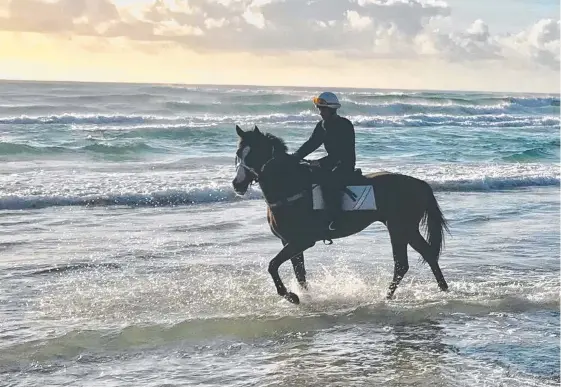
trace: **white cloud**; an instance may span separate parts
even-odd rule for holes
[[[226,26],[230,23],[226,20],[226,18],[217,19],[211,18],[209,18],[204,21],[205,28],[208,30],[215,28],[221,28]]]
[[[265,19],[263,15],[258,9],[251,7],[247,9],[246,9],[244,13],[242,15],[243,19],[249,24],[261,29],[265,28],[266,23]]]
[[[503,46],[505,54],[512,57],[519,58],[531,62],[542,64],[558,70],[560,61],[560,21],[551,19],[542,19],[533,25],[522,31],[516,34],[503,37],[499,40]]]
[[[195,36],[201,36],[205,34],[202,29],[198,27],[194,27],[189,25],[182,25],[178,23],[174,20],[170,21],[163,21],[158,24],[154,29],[154,34],[159,36],[170,37],[177,37],[194,35]]]
[[[456,63],[479,61],[514,61],[520,65],[559,67],[559,20],[543,19],[523,30],[507,34],[494,34],[492,27],[479,18],[463,30],[455,29],[452,11],[445,1],[431,0],[153,0],[142,7],[117,3],[110,0],[0,0],[0,31],[28,31],[50,33],[68,32],[84,36],[124,37],[134,41],[168,41],[199,51],[255,52],[268,54],[328,51],[337,54],[348,54],[365,58],[435,58]],[[447,21],[449,30],[440,29],[438,22]]]
[[[408,36],[414,36],[423,30],[425,25],[429,22],[431,18],[438,16],[450,16],[450,9],[445,2],[430,0],[357,0],[358,5],[375,20],[380,22],[394,25],[403,33]]]
[[[449,33],[444,33],[437,29],[436,30],[426,29],[414,39],[417,44],[416,48],[420,54],[432,55],[442,57],[452,61],[467,61],[491,59],[499,59],[498,53],[500,49],[489,31],[489,27],[481,20],[477,20],[465,31],[456,31]]]
[[[362,16],[356,11],[351,11],[347,10],[346,13],[346,17],[351,29],[357,30],[359,31],[367,29],[372,26],[373,23],[371,18],[367,16]]]
[[[419,54],[439,57],[458,62],[481,60],[505,60],[520,65],[524,63],[541,65],[555,69],[559,69],[560,59],[559,55],[560,47],[560,22],[549,19],[543,19],[519,33],[514,34],[492,35],[489,26],[481,20],[477,20],[465,31],[456,31],[449,33],[443,33],[438,30],[427,29],[422,33],[415,37],[416,49]]]

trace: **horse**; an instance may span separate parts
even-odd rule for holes
[[[394,262],[394,273],[387,295],[388,300],[392,298],[399,284],[409,269],[407,250],[408,244],[419,253],[431,269],[441,291],[448,291],[448,286],[440,268],[438,261],[444,246],[444,231],[450,233],[448,224],[429,184],[422,180],[402,174],[386,172],[373,173],[354,177],[354,183],[373,187],[375,195],[376,210],[344,211],[340,221],[340,227],[335,231],[329,231],[323,210],[313,210],[312,193],[313,176],[309,164],[290,155],[284,141],[275,135],[261,132],[256,125],[253,130],[244,131],[236,124],[236,131],[239,138],[235,159],[236,175],[232,182],[236,195],[243,196],[254,181],[259,184],[267,205],[267,220],[273,234],[281,240],[284,248],[269,262],[268,271],[272,277],[278,295],[295,304],[300,302],[298,295],[287,290],[278,273],[279,266],[290,259],[300,287],[307,290],[304,251],[314,246],[316,242],[346,237],[361,231],[373,223],[379,221],[386,225],[390,236]],[[421,235],[420,226],[426,229],[427,240]]]

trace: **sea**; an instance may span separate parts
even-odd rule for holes
[[[334,89],[342,103],[340,114],[355,123],[357,164],[364,172],[392,171],[424,179],[431,185],[451,228],[439,263],[451,290],[441,293],[429,268],[410,247],[410,268],[392,300],[384,299],[394,271],[388,231],[381,222],[329,246],[319,243],[305,252],[309,290],[299,290],[290,262],[279,269],[288,288],[300,295],[301,305],[293,305],[278,296],[266,267],[283,245],[271,233],[266,220],[266,205],[257,184],[242,198],[234,193],[231,182],[235,175],[236,124],[249,131],[254,125],[285,140],[291,152],[307,139],[320,118],[310,99],[326,88],[1,81],[0,86],[0,385],[57,386],[560,386],[560,95],[537,94],[359,89]],[[322,147],[308,158],[325,155]]]

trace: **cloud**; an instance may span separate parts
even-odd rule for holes
[[[561,45],[560,42],[560,28],[561,24],[559,20],[547,19],[542,19],[533,25],[517,34],[509,35],[499,39],[504,48],[505,55],[520,58],[532,62],[537,63],[559,70]]]
[[[369,28],[373,25],[373,21],[371,17],[365,16],[361,16],[357,11],[353,11],[347,10],[346,13],[346,17],[351,29],[360,31],[365,30]]]
[[[415,37],[416,49],[419,54],[440,57],[456,62],[461,62],[481,60],[495,60],[506,59],[520,63],[531,63],[549,67],[555,70],[559,70],[560,58],[560,21],[555,21],[551,19],[543,19],[517,34],[491,35],[489,26],[481,20],[477,20],[465,31],[461,32],[441,33],[440,31],[427,29],[422,33]]]
[[[428,0],[152,0],[134,8],[121,6],[110,0],[0,0],[0,30],[51,33],[70,33],[78,35],[112,38],[121,37],[140,42],[171,42],[199,52],[249,52],[274,55],[284,53],[325,51],[369,59],[376,58],[410,59],[415,58],[435,58],[455,63],[479,61],[497,61],[506,60],[554,68],[559,66],[559,20],[542,19],[523,31],[507,34],[493,34],[492,28],[479,18],[463,31],[455,30],[450,6],[444,1]],[[440,29],[435,21],[447,21],[450,28],[446,30]]]
[[[242,15],[243,19],[249,24],[261,29],[265,28],[266,22],[266,21],[263,15],[258,8],[253,8],[249,7],[251,8],[246,9],[244,13]]]
[[[438,30],[425,29],[422,33],[415,37],[417,51],[421,54],[434,55],[445,58],[452,61],[468,61],[492,59],[499,59],[500,47],[490,33],[489,28],[486,23],[478,19],[465,31],[456,31],[449,33],[443,33]]]
[[[0,30],[9,31],[41,32],[45,33],[74,31],[85,35],[96,33],[90,27],[98,24],[118,20],[120,16],[116,6],[109,0],[64,0],[52,1],[30,0],[14,0],[8,1],[4,0],[2,5],[7,16],[0,18]]]
[[[1,21],[0,29],[7,31],[20,30],[39,32],[71,32],[112,37],[124,36],[134,40],[161,40],[166,39],[200,50],[231,50],[277,52],[312,50],[371,50],[373,39],[371,28],[392,30],[396,27],[407,34],[414,34],[422,29],[423,21],[431,16],[448,14],[449,10],[445,4],[427,0],[242,0],[155,0],[140,11],[133,13],[123,8],[119,10],[110,0],[12,0],[8,2],[9,16]]]

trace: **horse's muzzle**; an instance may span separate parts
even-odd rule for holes
[[[237,183],[236,184],[236,180],[233,180],[232,183],[233,188],[236,194],[242,196],[247,192],[249,185],[242,182],[241,184]]]

